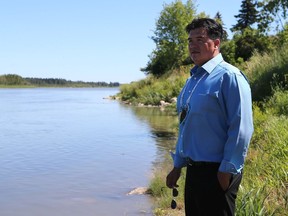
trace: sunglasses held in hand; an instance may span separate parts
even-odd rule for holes
[[[172,209],[176,209],[177,205],[175,198],[178,196],[178,192],[177,188],[173,188],[172,191],[173,198],[171,202],[171,207]]]

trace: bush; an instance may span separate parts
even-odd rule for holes
[[[189,75],[189,71],[188,67],[183,67],[177,70],[171,71],[159,78],[157,78],[151,75],[141,81],[132,83],[128,85],[122,85],[120,88],[120,92],[117,96],[122,100],[134,104],[154,105],[156,106],[160,105],[160,101],[171,102],[171,99],[178,96],[178,95],[185,83],[187,78]]]
[[[287,80],[288,72],[288,63],[287,59],[288,57],[288,53],[287,44],[282,47],[273,51],[273,52],[260,55],[259,53],[255,53],[253,57],[246,63],[244,70],[248,77],[251,83],[252,95],[254,101],[263,101],[273,95],[273,90],[277,88],[288,90]]]
[[[278,115],[278,116],[283,115],[284,115],[288,116],[288,90],[284,91],[279,90],[274,93],[274,94],[269,100],[266,105],[268,109],[270,109],[272,113]]]

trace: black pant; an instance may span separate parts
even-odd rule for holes
[[[187,170],[185,188],[185,210],[186,216],[233,216],[235,209],[235,203],[237,194],[242,177],[242,172],[241,174],[233,175],[231,179],[229,188],[225,192],[221,187],[219,182],[217,176],[219,165],[215,164],[203,165],[199,166],[191,165],[193,166],[188,165]]]

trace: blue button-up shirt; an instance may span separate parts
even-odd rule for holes
[[[220,163],[219,171],[237,174],[242,170],[253,130],[252,103],[250,87],[246,78],[237,68],[224,61],[221,54],[219,54],[201,67],[195,66],[191,71],[191,76],[178,96],[177,105],[178,115],[184,109],[188,109],[185,119],[179,124],[179,135],[176,147],[176,152],[173,156],[175,167],[180,168],[186,166],[187,158],[197,161],[216,162]]]

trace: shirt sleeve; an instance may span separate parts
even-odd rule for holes
[[[227,140],[224,147],[224,156],[218,171],[231,173],[235,174],[241,172],[244,165],[244,161],[246,156],[250,140],[252,136],[253,130],[252,103],[250,87],[245,77],[242,73],[238,72],[236,73],[226,74],[223,76],[222,91],[222,95],[223,97],[222,102],[223,108],[225,111],[227,119],[226,119],[228,127],[227,136]]]
[[[171,154],[172,160],[173,158],[174,167],[178,168],[182,168],[186,166],[187,164],[187,162],[184,158],[180,157],[179,153],[175,152],[177,153],[170,152]]]

